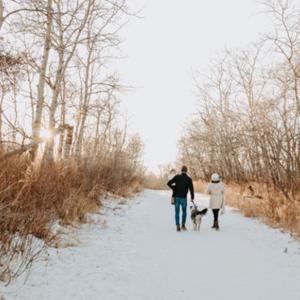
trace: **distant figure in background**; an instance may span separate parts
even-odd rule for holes
[[[174,178],[175,175],[176,177],[176,173],[177,173],[175,169],[171,169],[168,176],[168,180],[170,180]],[[175,205],[175,196],[174,189],[172,189],[171,204],[174,205]]]
[[[173,190],[173,195],[175,198],[175,219],[177,231],[186,230],[186,225],[185,227],[187,215],[187,195],[189,190],[191,194],[191,199],[193,202],[194,198],[194,191],[193,182],[191,178],[187,175],[188,169],[186,166],[183,166],[181,170],[181,174],[174,177],[168,182],[168,186]],[[181,228],[180,225],[180,208],[181,207],[182,213],[182,217]]]
[[[216,173],[213,173],[211,177],[212,182],[208,185],[207,190],[207,194],[210,195],[210,199],[209,206],[212,210],[214,218],[214,222],[212,228],[219,230],[219,224],[218,220],[220,209],[224,214],[225,210],[224,195],[225,189],[224,185],[221,181],[221,177]]]

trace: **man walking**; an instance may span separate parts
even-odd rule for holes
[[[185,231],[186,229],[186,225],[185,227],[186,222],[187,212],[187,195],[189,190],[191,194],[191,199],[193,202],[194,198],[194,191],[193,182],[191,178],[187,175],[188,170],[186,166],[183,166],[181,170],[183,172],[179,175],[177,175],[172,179],[168,182],[168,186],[173,190],[173,194],[175,198],[175,220],[177,228],[177,231],[183,230]],[[181,207],[182,213],[182,217],[181,228],[180,225],[180,208]]]

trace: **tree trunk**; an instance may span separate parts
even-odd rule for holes
[[[49,123],[48,130],[52,133],[55,128],[55,115],[57,108],[58,98],[60,93],[62,80],[63,80],[64,70],[63,65],[64,57],[63,53],[64,49],[60,48],[59,57],[59,61],[58,68],[56,73],[56,77],[54,87],[51,104],[49,118]],[[52,136],[48,142],[47,140],[47,142],[44,155],[44,159],[51,161],[53,160],[54,144],[54,136]]]
[[[58,17],[58,23],[60,30],[59,36],[60,42],[58,49],[59,57],[59,61],[58,66],[52,99],[50,111],[49,122],[49,129],[50,131],[54,130],[55,126],[55,115],[57,107],[58,98],[61,90],[61,84],[67,68],[77,48],[79,39],[84,28],[87,23],[93,1],[90,0],[86,9],[84,17],[77,31],[77,33],[72,46],[65,61],[64,60],[65,49],[64,38],[64,32],[62,23],[61,16]],[[51,161],[53,160],[54,144],[54,138],[51,138],[47,143],[44,155],[44,159]],[[58,5],[58,11],[60,15],[60,8]]]
[[[3,24],[4,18],[4,11],[3,2],[4,1],[0,0],[0,30]]]
[[[32,137],[33,141],[38,143],[40,130],[41,128],[42,116],[44,107],[45,81],[46,74],[49,56],[50,51],[51,47],[51,34],[53,17],[52,14],[52,0],[48,0],[47,7],[47,27],[45,35],[45,39],[43,52],[43,56],[39,74],[39,80],[37,90],[37,100],[35,117],[34,124],[32,132]],[[32,147],[31,154],[31,158],[33,161],[36,157],[38,147],[37,143]]]
[[[72,126],[68,126],[66,129],[67,131],[65,144],[64,151],[64,157],[65,159],[69,158],[70,154],[71,147],[73,142],[73,135],[74,127]]]
[[[84,133],[85,124],[87,115],[86,111],[85,111],[82,116],[79,130],[78,137],[75,147],[75,155],[78,159],[81,155],[82,145],[83,141]]]
[[[97,118],[95,131],[94,144],[94,153],[97,153],[98,152],[98,148],[100,136],[100,121],[101,115],[101,111],[100,109],[97,113]]]
[[[2,124],[3,126],[2,121],[2,110],[4,99],[5,94],[3,90],[4,89],[2,89],[0,101],[0,144],[2,141]]]
[[[66,111],[66,103],[64,97],[65,99],[65,94],[63,93],[62,97],[61,114],[60,123],[60,127],[64,127],[66,124],[65,125]],[[62,130],[60,134],[59,140],[58,153],[58,157],[61,158],[62,158],[63,152],[63,148],[65,137],[65,130]]]
[[[90,37],[88,33],[88,44],[89,52],[87,57],[87,61],[85,73],[84,88],[83,102],[82,106],[81,119],[78,135],[75,148],[75,155],[78,159],[81,155],[81,152],[84,133],[85,124],[87,116],[88,109],[90,97],[90,72],[92,53],[93,49],[89,47],[90,45]]]

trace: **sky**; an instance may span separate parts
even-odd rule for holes
[[[142,9],[140,14],[142,18],[132,18],[123,30],[123,39],[122,50],[126,57],[118,62],[118,67],[121,74],[121,78],[124,83],[136,87],[123,96],[123,101],[129,120],[130,129],[140,134],[145,145],[145,165],[151,171],[158,172],[158,165],[175,162],[177,155],[177,142],[182,133],[184,125],[191,118],[191,114],[195,111],[197,101],[192,76],[195,69],[204,72],[211,58],[215,57],[225,46],[229,48],[242,47],[258,39],[260,35],[270,29],[271,21],[266,15],[261,14],[262,6],[256,0],[135,0],[129,0],[129,4],[132,10]]]

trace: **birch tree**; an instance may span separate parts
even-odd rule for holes
[[[80,158],[84,134],[85,127],[90,108],[93,106],[99,106],[96,102],[101,102],[101,94],[108,94],[112,93],[114,89],[118,89],[117,79],[115,75],[101,76],[103,72],[103,68],[107,62],[107,50],[117,46],[119,43],[118,32],[121,28],[116,21],[125,8],[125,2],[121,1],[94,5],[90,16],[87,22],[87,26],[84,39],[85,41],[83,47],[86,53],[85,57],[78,57],[79,63],[79,76],[81,84],[80,101],[77,127],[76,131],[75,150],[75,155]],[[99,127],[99,117],[97,121]],[[95,104],[91,104],[92,100]]]
[[[35,117],[33,125],[32,134],[32,138],[34,142],[38,142],[40,134],[42,118],[44,108],[45,96],[45,92],[46,76],[47,70],[52,38],[51,34],[52,32],[53,17],[52,4],[52,0],[47,0],[46,15],[46,30],[44,34],[44,42],[42,60],[39,69],[39,77],[37,89],[37,100],[35,112]],[[38,148],[37,144],[31,149],[31,155],[33,161],[35,159]]]
[[[57,52],[58,60],[55,73],[54,84],[51,83],[52,95],[49,114],[49,124],[48,128],[50,132],[54,132],[56,121],[55,117],[58,104],[58,100],[61,89],[62,82],[67,68],[78,46],[79,40],[85,27],[91,13],[91,9],[95,2],[95,0],[84,0],[75,4],[71,11],[64,12],[63,9],[64,5],[63,0],[55,0],[55,11],[58,13],[54,19],[58,34],[53,31],[53,43],[55,51]],[[46,160],[53,160],[54,140],[52,137],[48,142],[46,147],[45,154]],[[62,17],[66,15],[69,15],[66,20]],[[79,16],[83,13],[82,17]],[[69,10],[69,6],[66,6]]]

